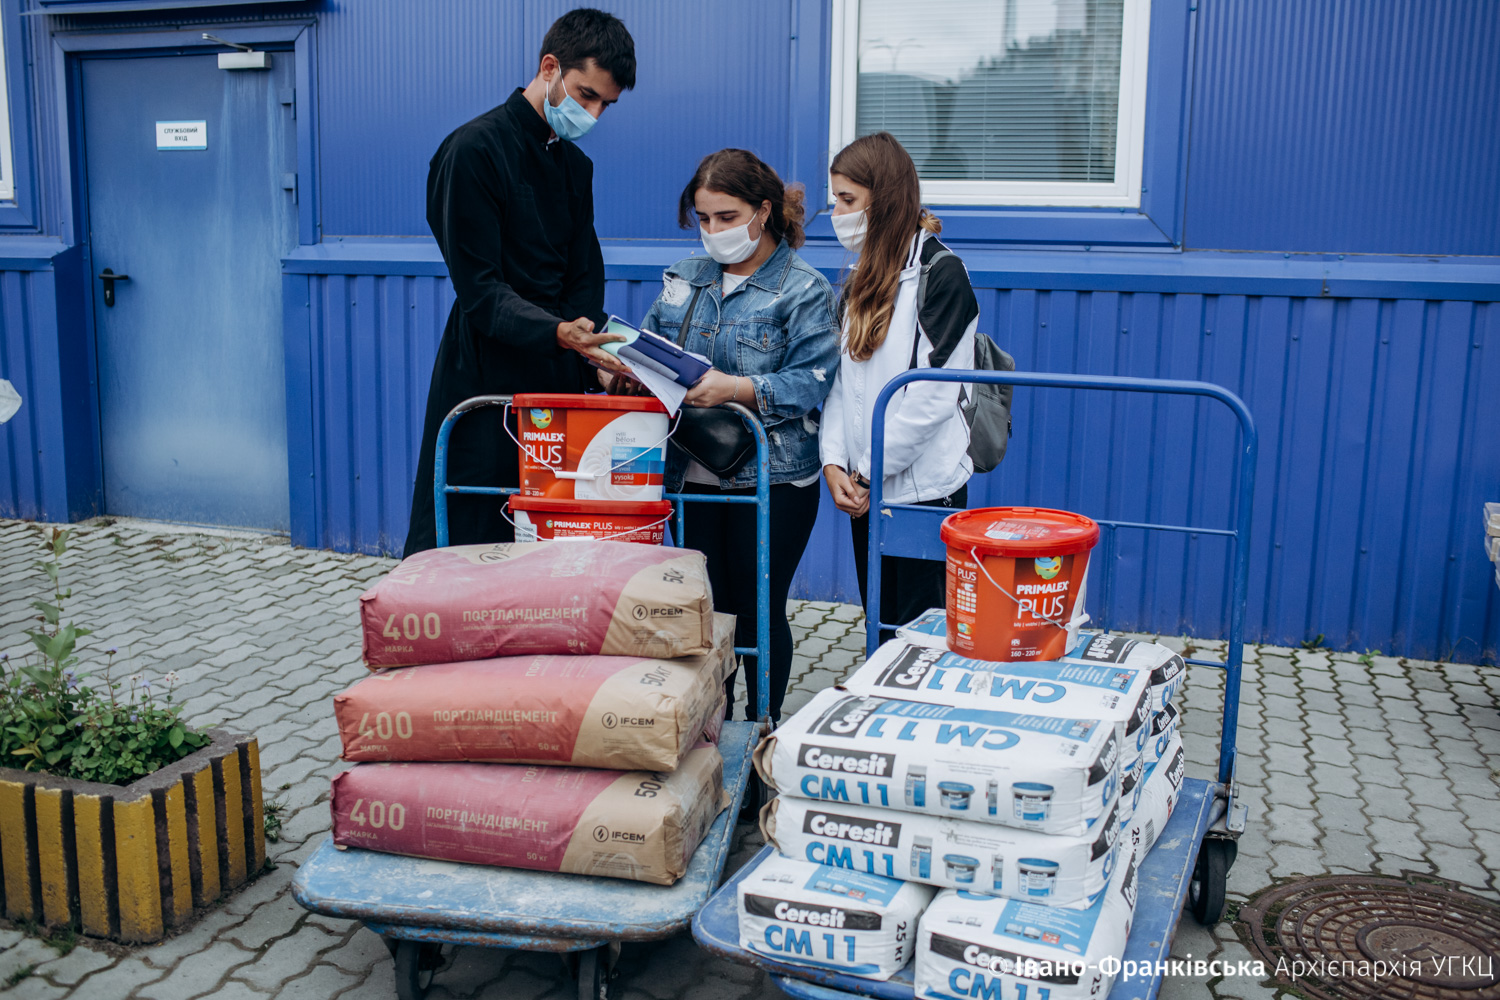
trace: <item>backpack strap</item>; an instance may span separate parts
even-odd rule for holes
[[[920,314],[925,301],[929,272],[936,263],[945,257],[954,256],[953,252],[945,248],[934,254],[929,262],[921,265],[915,308],[917,320],[914,326],[914,335],[911,355],[908,370],[916,368],[920,337],[921,335]]]

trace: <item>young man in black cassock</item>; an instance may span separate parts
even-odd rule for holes
[[[475,395],[529,392],[583,392],[593,374],[584,357],[617,371],[621,366],[597,345],[620,337],[593,332],[603,326],[604,270],[600,246],[593,225],[592,162],[573,144],[636,79],[633,40],[618,18],[597,10],[579,8],[558,19],[545,35],[537,76],[502,105],[458,128],[443,141],[430,163],[426,217],[445,260],[456,293],[431,376],[405,556],[436,546],[433,488],[436,435],[445,416],[459,402]],[[449,440],[447,481],[452,484],[514,486],[519,482],[518,452],[503,426],[500,408],[486,408],[464,416]],[[449,496],[449,539],[452,544],[510,541],[514,531],[502,515],[503,501],[494,496]]]

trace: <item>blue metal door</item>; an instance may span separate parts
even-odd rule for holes
[[[280,260],[296,241],[292,54],[275,52],[270,70],[220,70],[214,54],[132,58],[90,58],[81,64],[89,235],[98,362],[104,501],[108,513],[176,521],[286,531],[289,519],[283,340],[281,328]]]

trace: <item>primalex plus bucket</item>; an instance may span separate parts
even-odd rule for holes
[[[1090,518],[1066,511],[1026,507],[992,507],[960,511],[943,520],[939,534],[947,549],[946,599],[948,648],[962,655],[995,662],[1050,660],[1062,656],[1067,650],[1069,624],[1085,581],[1089,552],[1098,540],[1099,526]]]
[[[668,412],[655,397],[629,397],[594,394],[516,394],[511,402],[517,413],[520,454],[520,492],[522,496],[583,500],[662,501],[666,442],[670,434]]]
[[[513,495],[509,499],[510,514],[516,529],[516,542],[530,542],[569,538],[592,538],[662,545],[667,521],[672,513],[672,502],[665,500],[640,502],[626,501],[579,500]]]

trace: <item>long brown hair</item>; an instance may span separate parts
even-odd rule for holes
[[[766,228],[778,243],[783,239],[794,249],[802,246],[805,237],[803,226],[805,192],[800,184],[785,185],[775,170],[746,149],[726,148],[705,157],[681,194],[679,201],[679,225],[685,229],[697,225],[694,198],[701,187],[746,201],[757,213],[763,202],[770,201],[771,209]]]
[[[856,139],[836,155],[829,170],[871,190],[866,216],[867,233],[860,256],[859,266],[846,273],[841,294],[845,320],[845,345],[854,361],[868,360],[886,337],[893,312],[899,281],[913,235],[919,226],[934,234],[941,231],[941,221],[921,206],[919,177],[913,160],[891,133],[883,131]]]

